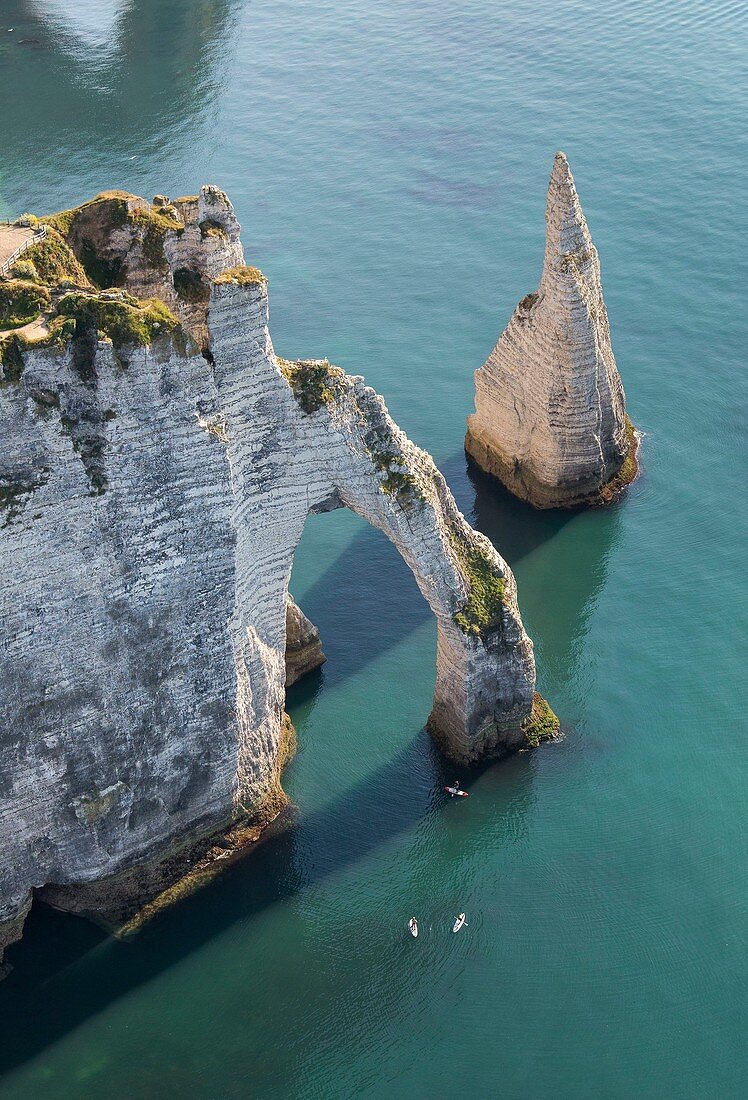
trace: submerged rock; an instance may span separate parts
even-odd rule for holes
[[[475,372],[476,412],[468,418],[466,451],[482,469],[498,478],[514,494],[539,508],[565,508],[610,503],[636,475],[636,434],[626,414],[625,397],[611,346],[609,325],[601,287],[599,262],[564,153],[555,154],[546,210],[546,242],[543,272],[538,290],[522,299],[484,366]]]
[[[0,948],[19,936],[32,889],[54,905],[118,924],[196,865],[235,844],[235,825],[249,838],[284,805],[279,773],[294,738],[284,710],[288,635],[290,664],[322,659],[309,622],[287,606],[293,556],[308,514],[346,506],[384,532],[402,554],[438,621],[437,676],[430,728],[445,752],[463,762],[533,743],[551,733],[555,720],[536,695],[533,651],[518,612],[514,575],[488,540],[468,526],[432,459],[406,439],[373,389],[324,360],[279,360],[269,333],[267,280],[244,263],[236,223],[223,192],[204,188],[199,196],[157,204],[178,227],[152,226],[149,204],[117,195],[109,229],[102,209],[57,218],[66,286],[49,286],[53,302],[44,339],[6,339],[0,347],[0,420],[5,444],[0,459],[0,542],[6,567],[0,577]],[[190,269],[206,288],[183,308],[174,297],[177,272]],[[119,289],[99,288],[74,265],[84,261],[102,276],[116,272]],[[131,294],[137,283],[158,301],[146,303]]]

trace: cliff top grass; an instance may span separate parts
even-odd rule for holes
[[[65,279],[81,287],[89,286],[89,281],[83,268],[62,234],[53,227],[48,227],[47,234],[43,240],[27,249],[17,265],[32,263],[37,280],[51,288]]]
[[[30,350],[54,349],[61,350],[70,339],[79,333],[96,329],[99,338],[109,338],[115,347],[149,345],[156,337],[170,333],[178,328],[178,321],[166,306],[157,299],[141,300],[121,292],[118,298],[73,291],[63,295],[57,304],[55,313],[46,319],[44,335],[29,339],[23,333],[13,334],[0,342],[0,360],[6,382],[18,382],[23,371],[23,352]]]
[[[54,228],[64,236],[69,237],[75,219],[84,211],[97,206],[109,205],[110,216],[115,223],[122,225],[126,224],[128,212],[128,203],[137,197],[130,193],[122,190],[115,189],[101,192],[89,200],[75,207],[64,210],[43,218],[44,223]]]
[[[88,243],[89,259],[82,254],[83,263],[90,278],[99,285],[104,285],[100,276],[102,268],[94,262],[96,249],[91,247],[91,235],[104,240],[115,230],[129,225],[143,229],[142,242],[145,258],[156,267],[163,268],[165,261],[163,246],[167,231],[181,233],[185,227],[174,207],[169,204],[152,206],[140,198],[125,191],[112,190],[103,192],[76,207],[57,213],[45,219],[46,223],[67,239],[81,237],[79,244],[82,251]]]
[[[146,346],[157,336],[166,334],[177,328],[178,322],[167,306],[157,299],[141,300],[123,292],[116,298],[72,292],[63,296],[58,303],[58,317],[75,320],[76,329],[96,328],[101,336],[108,337],[115,346],[125,345]]]
[[[462,608],[453,615],[453,621],[466,634],[482,635],[501,619],[506,580],[498,571],[489,556],[478,546],[469,545],[456,535],[450,535],[450,540],[459,560],[469,586],[468,598]]]
[[[310,414],[335,400],[335,380],[344,377],[344,372],[339,368],[332,365],[326,360],[308,360],[288,361],[278,357],[279,368],[291,387],[295,398],[304,412]]]
[[[9,329],[26,325],[38,317],[42,310],[50,304],[51,296],[47,288],[30,279],[0,280],[0,329]]]
[[[227,284],[233,284],[242,286],[263,285],[267,283],[267,279],[258,268],[245,265],[240,265],[225,271],[213,278],[213,282],[218,285]]]

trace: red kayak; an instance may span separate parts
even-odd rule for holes
[[[449,793],[451,797],[469,797],[469,793],[460,789],[456,786],[444,786],[443,788],[444,792]]]

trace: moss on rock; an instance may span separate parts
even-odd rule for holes
[[[289,361],[278,358],[278,362],[281,372],[289,383],[295,397],[303,412],[310,414],[335,400],[335,382],[344,376],[341,369],[332,365],[326,360],[309,360]]]
[[[554,739],[557,735],[560,728],[559,720],[547,702],[539,693],[535,692],[533,698],[530,715],[523,725],[528,747],[536,747],[542,742]]]
[[[213,280],[216,285],[229,284],[233,284],[242,286],[263,285],[267,284],[267,279],[258,268],[244,265],[240,265],[227,270],[216,276]]]
[[[626,428],[627,448],[626,455],[621,467],[611,480],[604,485],[600,491],[598,503],[606,505],[615,501],[626,488],[630,484],[635,480],[639,470],[637,458],[638,440],[636,430],[630,419],[626,415]]]
[[[147,212],[138,210],[129,214],[128,219],[131,223],[143,229],[142,245],[145,258],[154,266],[160,269],[164,269],[166,264],[164,244],[167,232],[181,233],[184,229],[184,223],[173,215],[177,212],[172,208],[166,208],[154,208]]]
[[[0,280],[0,328],[16,328],[27,324],[36,319],[44,308],[50,304],[50,292],[43,286],[28,279],[12,279],[10,280]]]
[[[453,621],[466,634],[482,635],[501,620],[506,580],[499,572],[490,557],[478,546],[466,544],[458,535],[451,535],[450,540],[459,560],[465,577],[469,585],[468,597],[462,608],[453,615]]]
[[[380,484],[381,491],[386,494],[395,496],[401,506],[406,507],[414,503],[425,499],[422,489],[414,475],[401,467],[405,466],[405,459],[401,452],[375,449],[370,447],[369,451],[375,470],[386,473]]]
[[[100,334],[109,337],[115,345],[131,345],[144,346],[150,344],[155,336],[172,332],[178,325],[178,321],[167,307],[157,299],[140,300],[122,292],[117,298],[107,295],[90,295],[78,293],[68,293],[62,297],[58,305],[59,316],[75,320],[76,329],[96,328]]]

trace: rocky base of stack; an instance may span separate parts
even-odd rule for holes
[[[471,417],[465,440],[465,450],[469,459],[484,472],[496,478],[514,495],[538,509],[544,510],[553,509],[570,510],[606,506],[614,503],[637,477],[639,471],[638,458],[639,436],[630,421],[626,421],[628,449],[621,465],[600,487],[596,478],[592,483],[569,483],[550,485],[540,480],[518,459],[502,455],[493,442],[486,439],[477,423],[473,423],[477,418]]]
[[[428,720],[427,727],[438,748],[451,760],[463,766],[473,765],[485,759],[505,757],[521,750],[538,747],[541,743],[554,740],[559,733],[561,723],[544,698],[537,691],[533,697],[530,715],[517,725],[488,724],[481,739],[470,743],[469,749],[460,730],[455,730],[445,723],[443,716],[433,710]]]

